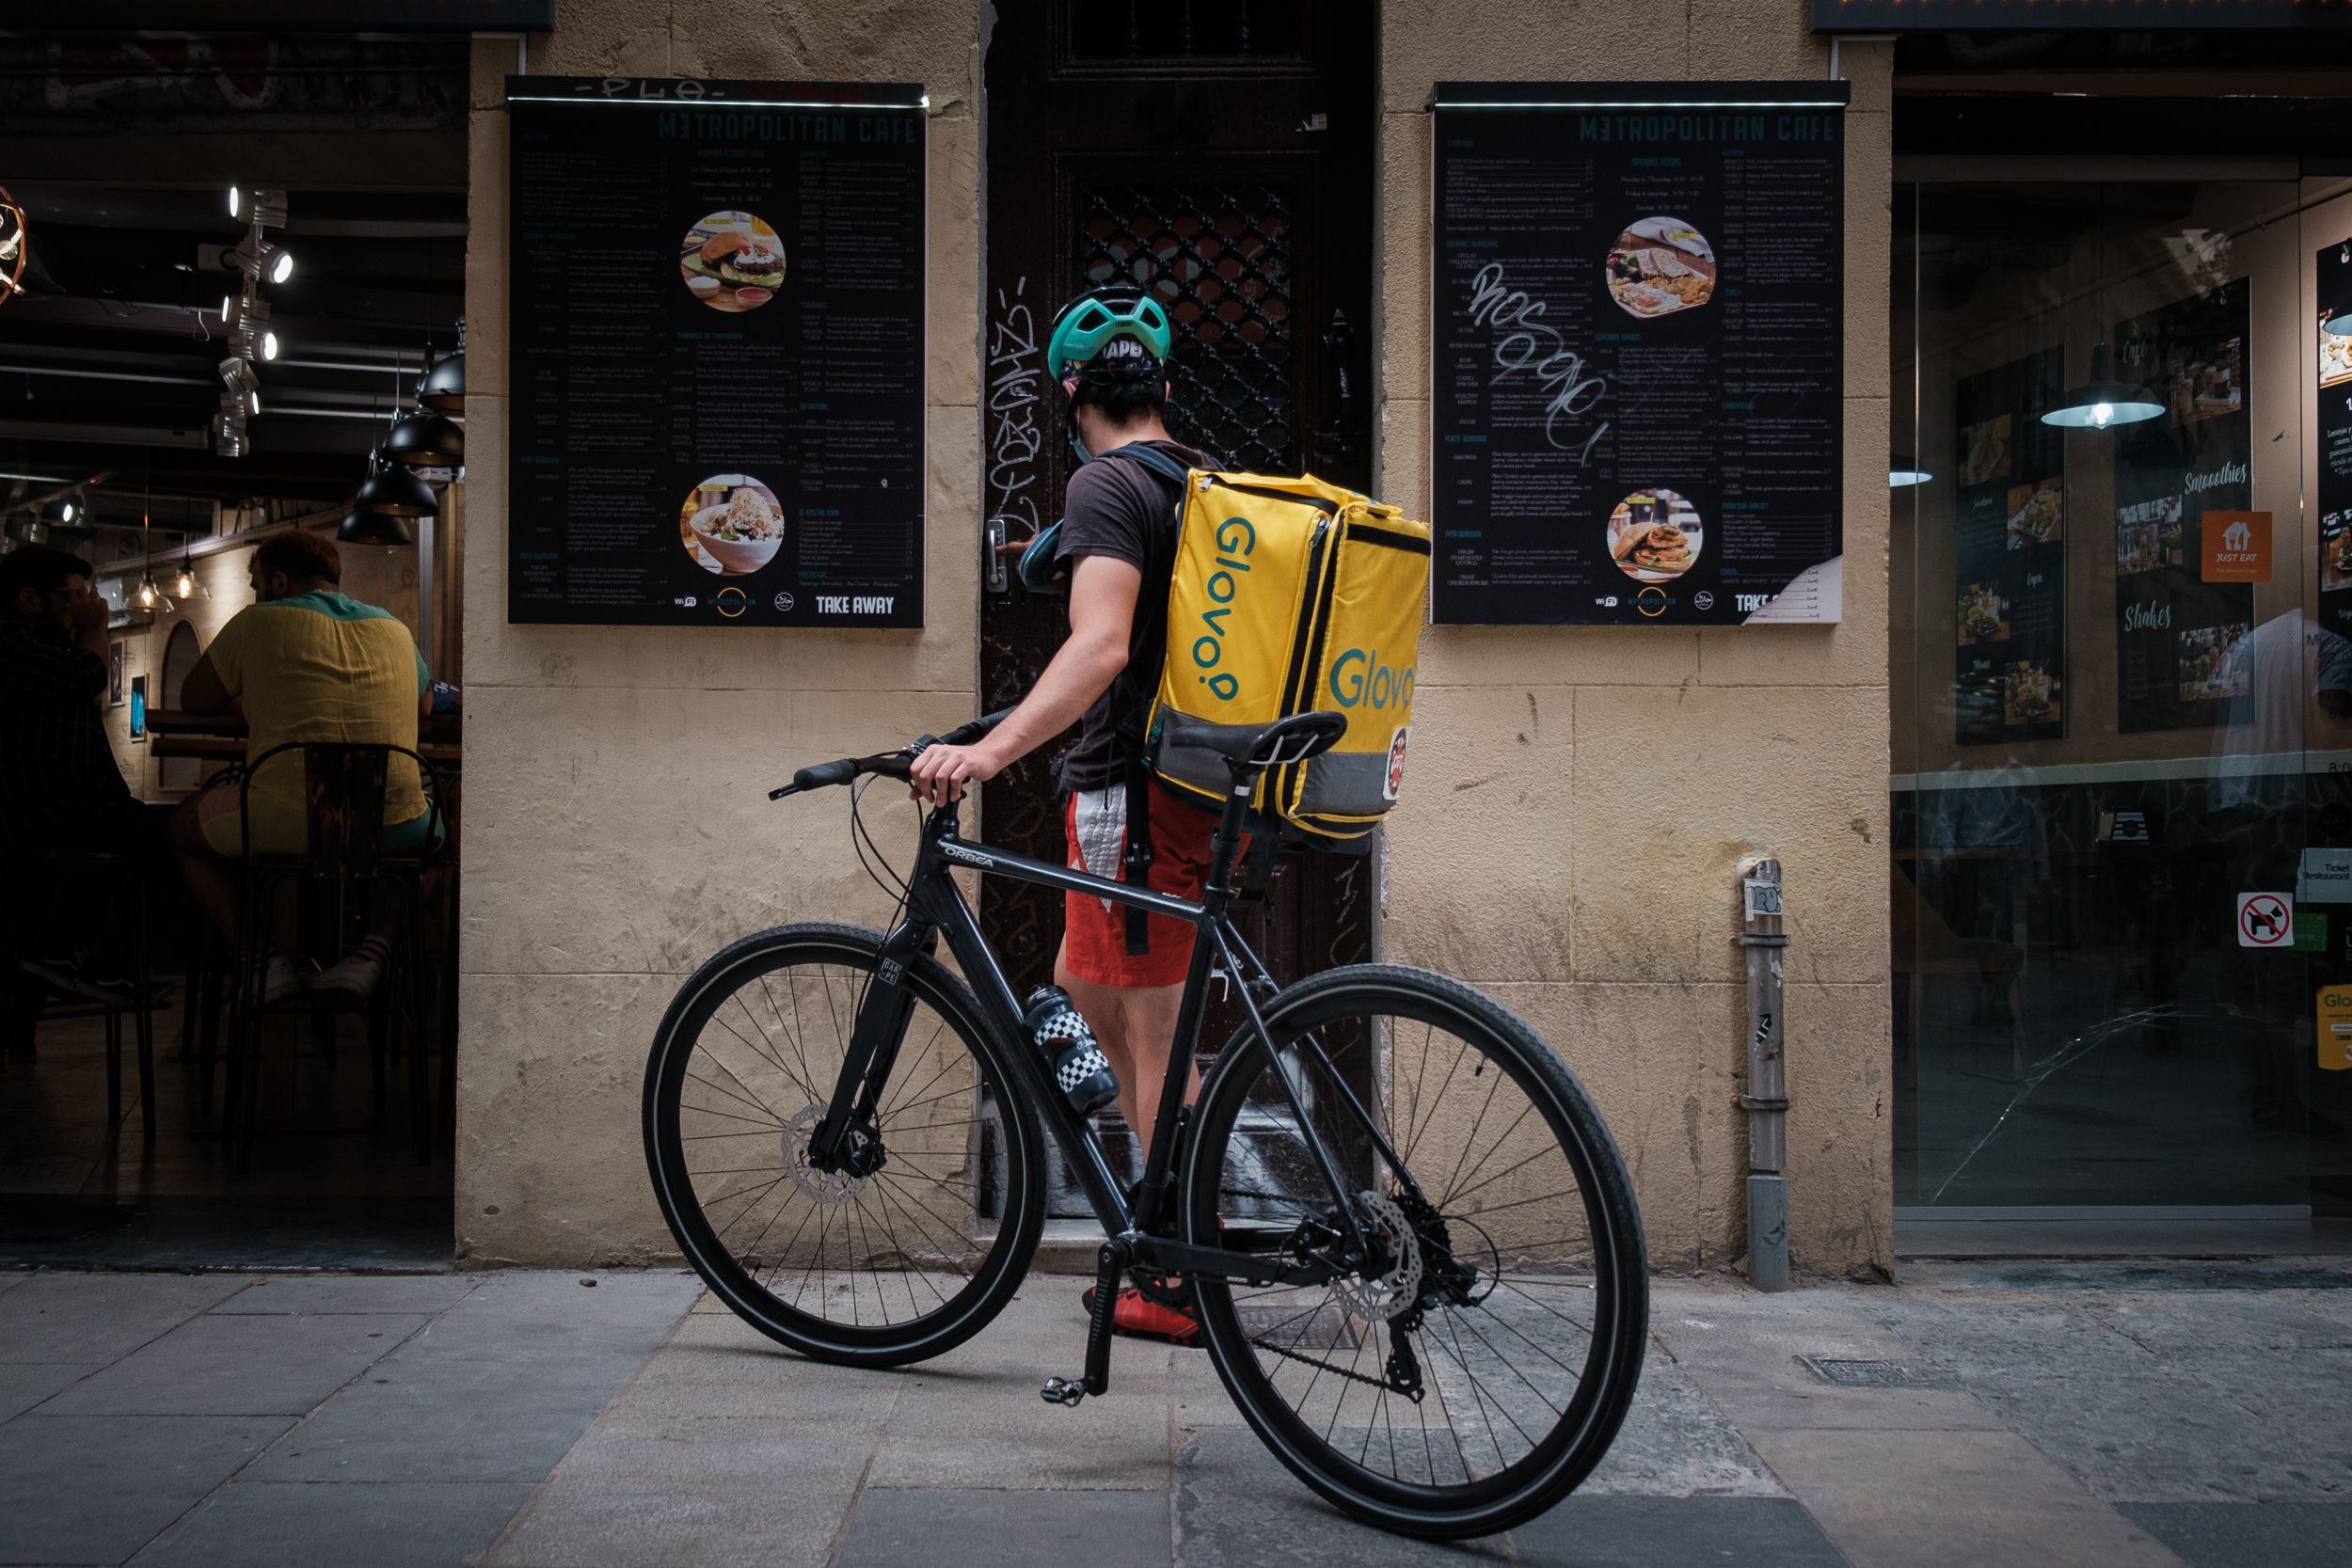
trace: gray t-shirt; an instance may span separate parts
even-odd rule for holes
[[[1179,486],[1137,463],[1107,454],[1082,466],[1070,481],[1055,560],[1073,563],[1086,556],[1104,556],[1135,565],[1142,575],[1131,632],[1127,665],[1078,721],[1075,740],[1060,763],[1059,784],[1064,790],[1092,790],[1124,781],[1133,752],[1122,728],[1138,736],[1160,680],[1166,636],[1167,603],[1177,542]],[[1174,441],[1149,442],[1188,467],[1214,467],[1207,455]]]

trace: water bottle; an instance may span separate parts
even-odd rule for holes
[[[1066,992],[1057,986],[1039,987],[1028,998],[1023,1022],[1050,1063],[1057,1083],[1073,1111],[1085,1117],[1112,1103],[1118,1093],[1118,1083],[1089,1027]]]

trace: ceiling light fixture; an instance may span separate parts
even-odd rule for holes
[[[353,511],[375,516],[403,518],[437,515],[439,503],[429,485],[405,466],[389,460],[381,448],[371,453],[368,471],[353,503]]]
[[[392,426],[381,448],[386,456],[413,467],[457,467],[465,461],[463,430],[444,415],[428,409],[419,409],[405,416]]]
[[[465,324],[462,317],[458,323],[459,341],[455,351],[433,366],[425,377],[417,401],[421,407],[446,414],[463,414],[465,403],[464,363],[465,354],[464,333]]]
[[[1934,476],[1908,453],[1897,453],[1891,459],[1889,478],[1890,488],[1903,488],[1924,484],[1931,481]]]
[[[2165,407],[2148,388],[2115,379],[2111,351],[2108,344],[2101,341],[2092,346],[2090,376],[2085,383],[2063,393],[2059,405],[2042,414],[2041,422],[2058,427],[2105,430],[2157,418],[2165,414]]]

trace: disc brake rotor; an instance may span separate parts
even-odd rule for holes
[[[785,1159],[794,1183],[817,1202],[829,1205],[843,1202],[854,1196],[864,1185],[866,1178],[846,1171],[824,1171],[810,1164],[809,1152],[812,1136],[825,1117],[825,1107],[812,1104],[790,1117],[782,1137]]]
[[[1337,1295],[1368,1319],[1388,1322],[1413,1308],[1420,1292],[1423,1271],[1421,1243],[1397,1202],[1367,1190],[1356,1196],[1357,1219],[1367,1239],[1389,1255],[1390,1267],[1376,1277],[1350,1275],[1333,1284]]]

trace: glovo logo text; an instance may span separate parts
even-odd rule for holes
[[[1241,575],[1253,569],[1246,558],[1253,552],[1256,541],[1255,530],[1245,517],[1231,516],[1218,526],[1215,537],[1218,551],[1215,562],[1217,569],[1212,572],[1202,587],[1210,605],[1199,617],[1203,629],[1191,644],[1190,656],[1200,673],[1196,678],[1222,701],[1233,702],[1241,692],[1240,681],[1232,672],[1219,670],[1227,627],[1225,624],[1238,592]]]
[[[1329,678],[1331,697],[1344,710],[1361,706],[1375,710],[1409,707],[1416,671],[1415,667],[1397,668],[1380,663],[1375,654],[1361,648],[1348,648],[1332,660]]]

